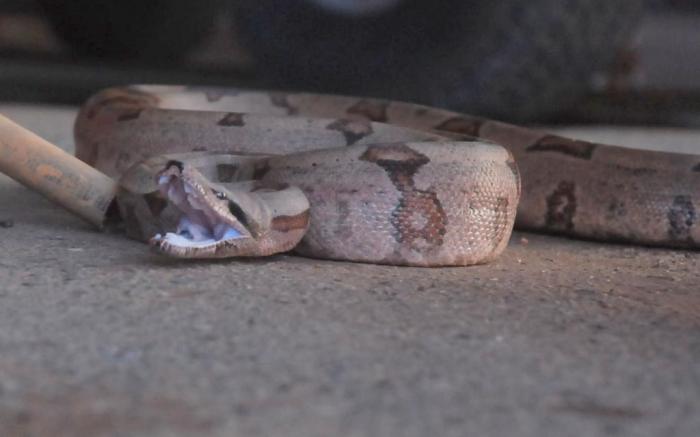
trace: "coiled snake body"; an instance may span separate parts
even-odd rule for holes
[[[700,235],[696,212],[700,205],[700,156],[636,150],[572,140],[534,130],[444,110],[407,103],[339,96],[194,87],[156,86],[133,86],[105,90],[92,97],[82,108],[75,125],[76,156],[111,176],[120,178],[124,189],[121,214],[131,235],[149,241],[162,253],[183,257],[261,256],[291,249],[313,257],[405,265],[468,265],[492,260],[506,247],[515,219],[518,227],[593,239],[675,247],[695,247]]]

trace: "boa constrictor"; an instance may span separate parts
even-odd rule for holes
[[[182,257],[261,256],[288,250],[315,257],[390,264],[428,266],[477,264],[494,259],[507,245],[514,222],[521,228],[592,239],[674,247],[694,248],[700,237],[697,215],[700,199],[700,156],[637,150],[573,140],[517,126],[420,105],[376,99],[311,94],[177,86],[132,86],[105,90],[91,97],[80,110],[75,126],[76,156],[110,176],[121,178],[120,212],[130,235],[148,241],[161,253]]]

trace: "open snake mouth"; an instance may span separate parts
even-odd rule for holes
[[[158,234],[153,237],[151,241],[162,249],[169,247],[181,249],[205,249],[215,247],[222,242],[251,237],[251,233],[246,227],[247,219],[240,207],[235,204],[224,192],[211,188],[205,179],[196,172],[188,172],[179,161],[172,161],[167,164],[166,168],[158,177],[158,184],[159,190],[164,197],[182,213],[174,232],[168,232],[164,235]]]

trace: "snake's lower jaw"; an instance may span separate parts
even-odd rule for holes
[[[167,232],[163,234],[157,234],[149,239],[149,244],[154,252],[170,257],[194,259],[221,258],[252,257],[268,256],[288,251],[294,249],[304,236],[308,228],[310,215],[308,209],[293,220],[293,226],[282,227],[278,220],[274,220],[255,237],[249,234],[243,235],[232,228],[208,230],[198,230],[197,227],[179,226],[177,232]],[[187,221],[186,215],[181,221]],[[290,222],[290,216],[284,219]]]
[[[157,253],[172,257],[193,259],[200,258],[220,258],[253,256],[257,255],[257,247],[258,243],[251,237],[240,237],[217,240],[210,239],[199,241],[200,242],[190,240],[178,234],[172,233],[167,233],[164,235],[158,234],[150,239],[149,243],[153,250]]]
[[[156,248],[159,252],[166,254],[171,254],[175,256],[192,258],[216,256],[218,248],[224,246],[231,247],[233,240],[244,239],[251,239],[250,235],[245,235],[234,228],[224,223],[219,223],[210,229],[189,219],[190,218],[183,214],[177,227],[176,232],[168,232],[163,235],[159,233],[150,239],[150,244]]]
[[[218,221],[216,215],[211,211],[207,214],[203,214],[201,209],[186,208],[185,210],[180,209],[181,214],[176,228],[172,231],[167,230],[162,234],[157,234],[150,239],[149,243],[157,253],[180,258],[216,258],[246,256],[254,256],[259,253],[258,242],[247,229],[240,226],[235,227],[225,220]]]

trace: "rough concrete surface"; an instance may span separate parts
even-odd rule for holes
[[[516,232],[506,253],[494,264],[467,268],[418,269],[322,261],[290,256],[244,261],[189,262],[169,260],[150,253],[145,246],[115,234],[102,234],[11,180],[0,176],[0,181],[0,304],[0,436],[419,436],[700,436],[700,324],[699,253],[576,241]],[[69,149],[73,109],[3,105],[0,111]],[[683,140],[700,144],[700,133],[683,132]],[[668,131],[664,138],[673,139],[678,132]]]

